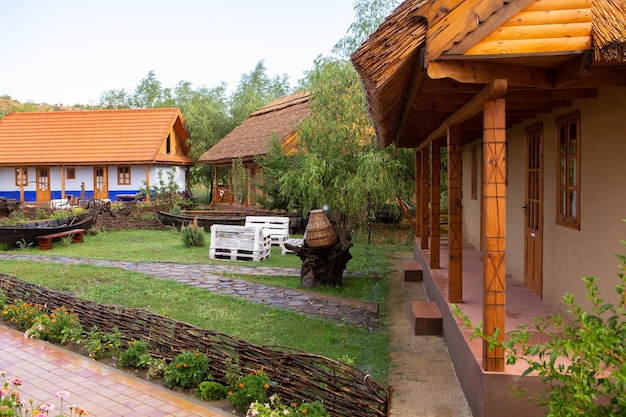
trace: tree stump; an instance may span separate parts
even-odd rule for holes
[[[293,252],[302,260],[301,273],[301,285],[305,288],[311,288],[323,286],[333,287],[342,285],[343,274],[349,261],[352,257],[349,251],[353,245],[349,231],[343,227],[339,227],[331,220],[335,231],[336,239],[335,243],[331,246],[320,248],[311,247],[307,244],[305,239],[302,246],[296,246],[286,243],[285,247]]]

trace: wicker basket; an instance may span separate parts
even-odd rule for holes
[[[321,248],[330,246],[334,244],[336,240],[336,237],[334,229],[332,225],[326,216],[323,210],[318,209],[310,211],[309,221],[306,227],[304,239],[309,246],[315,248]]]

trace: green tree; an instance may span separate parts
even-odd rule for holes
[[[387,17],[399,3],[399,0],[357,0],[354,4],[355,16],[355,20],[350,26],[346,35],[333,47],[333,52],[344,57],[349,57],[378,27],[385,17]]]
[[[264,62],[262,59],[256,66],[254,70],[247,74],[242,75],[239,85],[230,98],[230,111],[233,127],[237,126],[247,119],[255,111],[264,106],[271,101],[275,99],[286,95],[290,92],[290,88],[287,75],[278,76],[273,78],[267,76]]]
[[[311,94],[311,117],[302,122],[298,130],[298,151],[288,157],[292,169],[269,181],[279,181],[281,197],[290,201],[290,208],[300,208],[305,213],[315,208],[326,206],[340,211],[350,219],[353,226],[361,225],[376,212],[395,199],[397,194],[405,196],[413,191],[414,159],[410,151],[399,149],[380,150],[376,144],[373,127],[366,108],[364,90],[353,67],[348,61],[321,57],[315,61],[315,69],[308,73],[304,86]],[[278,172],[274,170],[263,167],[268,172]]]

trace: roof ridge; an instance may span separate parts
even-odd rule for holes
[[[65,115],[73,113],[83,113],[87,112],[92,113],[112,113],[119,112],[160,111],[173,111],[175,110],[180,111],[179,107],[165,107],[163,108],[144,108],[122,109],[79,109],[56,111],[43,111],[25,112],[21,112],[15,111],[7,113],[5,116],[12,114],[27,115]]]

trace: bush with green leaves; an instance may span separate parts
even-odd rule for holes
[[[173,360],[168,366],[164,377],[166,384],[170,387],[174,387],[189,388],[198,387],[201,382],[210,379],[209,368],[210,363],[208,358],[204,353],[197,352],[184,352],[175,356]]]
[[[270,378],[261,370],[255,370],[238,379],[236,383],[231,383],[228,399],[237,411],[244,412],[250,407],[250,404],[258,401],[262,403],[266,402],[268,398],[268,390],[270,387]]]
[[[69,310],[63,306],[55,308],[51,313],[46,313],[37,317],[32,325],[25,333],[26,336],[36,338],[66,345],[77,344],[81,342],[83,329],[78,319],[77,315],[73,310]]]
[[[567,293],[562,299],[567,308],[567,318],[557,314],[536,320],[532,326],[523,325],[508,333],[505,343],[497,341],[497,334],[487,337],[483,331],[481,323],[474,325],[456,306],[456,313],[473,332],[473,337],[480,337],[488,342],[490,348],[498,347],[504,350],[508,364],[513,364],[522,359],[528,366],[523,375],[537,374],[546,386],[546,391],[526,398],[548,409],[548,416],[576,416],[597,417],[626,415],[626,298],[626,256],[617,255],[621,261],[619,279],[616,289],[618,300],[617,304],[609,303],[600,295],[596,277],[583,277],[591,309],[586,309],[576,303],[573,295]],[[551,339],[544,344],[530,344],[532,334],[537,332],[545,334]],[[520,395],[525,396],[526,392],[521,390]]]
[[[90,330],[85,341],[85,347],[89,354],[93,359],[100,359],[117,357],[120,351],[122,344],[121,339],[122,335],[118,328],[113,328],[111,332],[101,332],[97,326],[93,326]]]
[[[199,227],[195,221],[186,226],[181,226],[181,235],[183,243],[187,247],[201,247],[205,246],[205,232],[204,227]]]
[[[22,328],[27,329],[31,327],[39,317],[45,314],[43,305],[23,301],[23,300],[16,299],[13,303],[5,306],[2,310],[2,315],[4,319],[16,324],[18,326]]]
[[[216,401],[221,400],[226,398],[228,393],[228,387],[216,381],[207,380],[200,383],[195,393],[203,400],[208,401]]]
[[[124,367],[143,368],[150,366],[153,361],[153,357],[147,352],[147,345],[144,341],[133,340],[128,342],[126,350],[121,353],[118,361],[120,366]]]
[[[308,402],[304,402],[300,404],[293,402],[290,404],[284,404],[279,397],[278,394],[271,395],[267,402],[256,401],[250,404],[247,414],[247,416],[264,417],[274,417],[287,415],[297,417],[330,417],[330,413],[325,409],[321,401]]]

